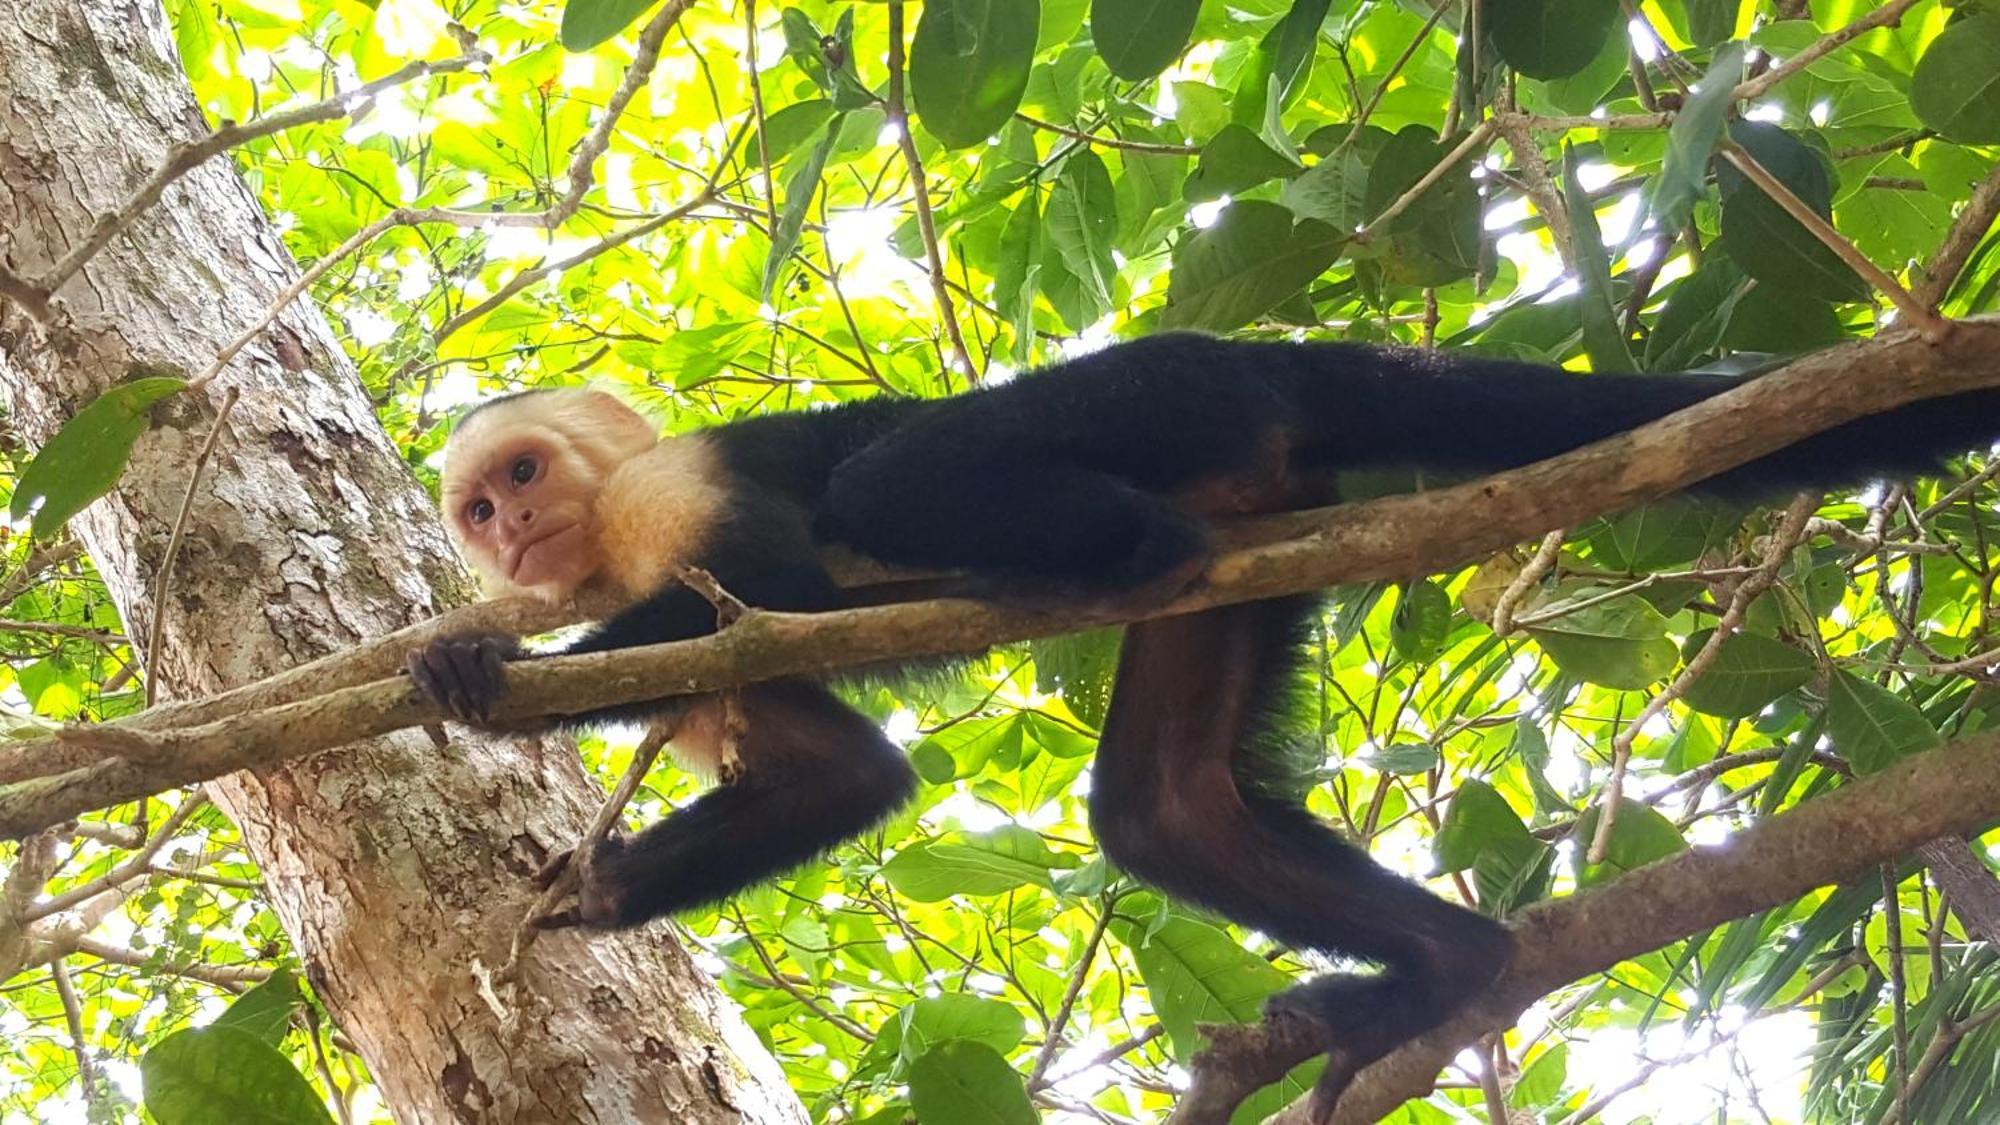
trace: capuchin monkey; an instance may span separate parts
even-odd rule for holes
[[[998,597],[1165,598],[1195,580],[1211,557],[1211,517],[1287,509],[1322,498],[1314,484],[1340,470],[1399,467],[1471,475],[1525,465],[1637,426],[1736,386],[1737,378],[1702,374],[1586,375],[1520,362],[1340,343],[1243,342],[1174,333],[1128,342],[992,387],[937,401],[884,399],[739,421],[667,440],[615,398],[590,390],[527,391],[478,408],[462,419],[448,447],[441,507],[460,549],[494,589],[560,599],[587,585],[608,585],[632,605],[558,651],[575,654],[698,637],[716,630],[717,608],[675,575],[698,566],[745,605],[813,612],[844,604],[817,551],[836,544],[893,566],[967,572]],[[1315,1103],[1326,1113],[1356,1071],[1444,1020],[1502,971],[1513,947],[1506,928],[1388,872],[1274,785],[1265,739],[1281,688],[1297,672],[1313,598],[1261,600],[1128,626],[1089,795],[1090,823],[1105,854],[1134,877],[1282,942],[1377,963],[1382,971],[1308,981],[1275,999],[1275,1009],[1308,1014],[1327,1027],[1330,1064]],[[732,743],[741,771],[660,822],[583,857],[577,917],[591,927],[623,927],[716,901],[796,866],[880,822],[912,795],[916,780],[900,749],[819,681],[792,677],[741,689],[734,730],[715,698],[669,700],[552,718],[570,726],[682,711],[676,750],[715,771]],[[1697,491],[1744,498],[1937,469],[1940,458],[1989,444],[2000,434],[2000,389],[1925,401],[1849,423],[1717,476]],[[505,663],[522,655],[513,637],[469,636],[440,640],[409,658],[416,687],[455,718],[478,725],[505,691]]]

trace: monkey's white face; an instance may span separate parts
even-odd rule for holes
[[[563,600],[598,573],[604,563],[598,535],[597,502],[605,480],[620,459],[635,455],[655,442],[649,425],[614,399],[594,392],[562,392],[531,396],[492,407],[471,418],[449,443],[440,505],[463,557],[496,587],[533,593],[551,600]]]

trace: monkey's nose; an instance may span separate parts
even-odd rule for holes
[[[519,510],[517,518],[519,523],[523,525],[531,524],[534,521],[536,513],[532,508],[523,508]]]

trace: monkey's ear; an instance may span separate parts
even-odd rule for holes
[[[573,396],[572,405],[578,422],[622,456],[631,456],[651,447],[658,442],[658,430],[654,425],[625,402],[608,392],[587,387]]]

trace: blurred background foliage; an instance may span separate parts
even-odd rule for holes
[[[489,62],[389,89],[342,118],[257,139],[234,156],[299,261],[317,261],[398,208],[491,212],[495,222],[393,224],[333,266],[314,289],[413,470],[431,482],[455,406],[519,387],[590,380],[614,387],[673,431],[868,395],[946,395],[1127,337],[1173,327],[1461,348],[1599,370],[1752,367],[1890,324],[1890,305],[1765,193],[1710,156],[1738,145],[1877,265],[1963,316],[2000,303],[2000,240],[1978,228],[1956,278],[1925,280],[1956,213],[1994,169],[2000,134],[2000,13],[1968,4],[1822,0],[962,0],[691,4],[661,38],[646,0],[164,0],[190,80],[212,122],[253,120],[476,43]],[[1523,581],[1530,548],[1454,573],[1332,591],[1285,745],[1309,803],[1398,869],[1497,916],[1736,829],[1994,720],[1994,478],[1979,458],[1937,482],[1895,482],[1826,500],[1801,541],[1772,543],[1775,515],[1672,501],[1577,528]],[[1109,871],[1086,832],[1081,796],[1117,639],[1100,632],[1000,650],[955,678],[859,696],[916,758],[922,796],[884,829],[817,866],[679,927],[777,1056],[819,1120],[940,1122],[972,1095],[999,1120],[1153,1121],[1169,1106],[1206,1021],[1254,1019],[1265,996],[1323,962],[1156,900]],[[1398,1121],[1873,1121],[1893,1119],[1899,1090],[1920,1122],[2000,1118],[2000,969],[1919,863],[1667,946],[1544,1000],[1507,1036],[1472,1051]],[[179,1070],[219,1042],[254,1039],[299,1090],[298,1119],[385,1120],[365,1071],[305,989],[230,824],[212,809],[163,798],[149,812],[172,836],[137,860],[133,808],[86,820],[48,861],[46,894],[130,875],[69,957],[29,959],[0,988],[0,1117],[17,1120],[190,1120]],[[15,531],[0,570],[0,719],[13,729],[128,714],[144,697],[119,620],[75,549]],[[610,134],[577,206],[552,226],[503,218],[562,207],[572,155],[649,48],[659,59]],[[1677,702],[1648,711],[1767,558],[1776,580]],[[1587,860],[1593,805],[1622,751],[1630,761],[1602,863]],[[661,767],[630,813],[648,821],[698,785]],[[630,759],[630,731],[584,741],[588,764],[612,776]],[[1310,1083],[1310,1066],[1239,1114],[1253,1121]],[[1412,483],[1354,479],[1353,497]]]

